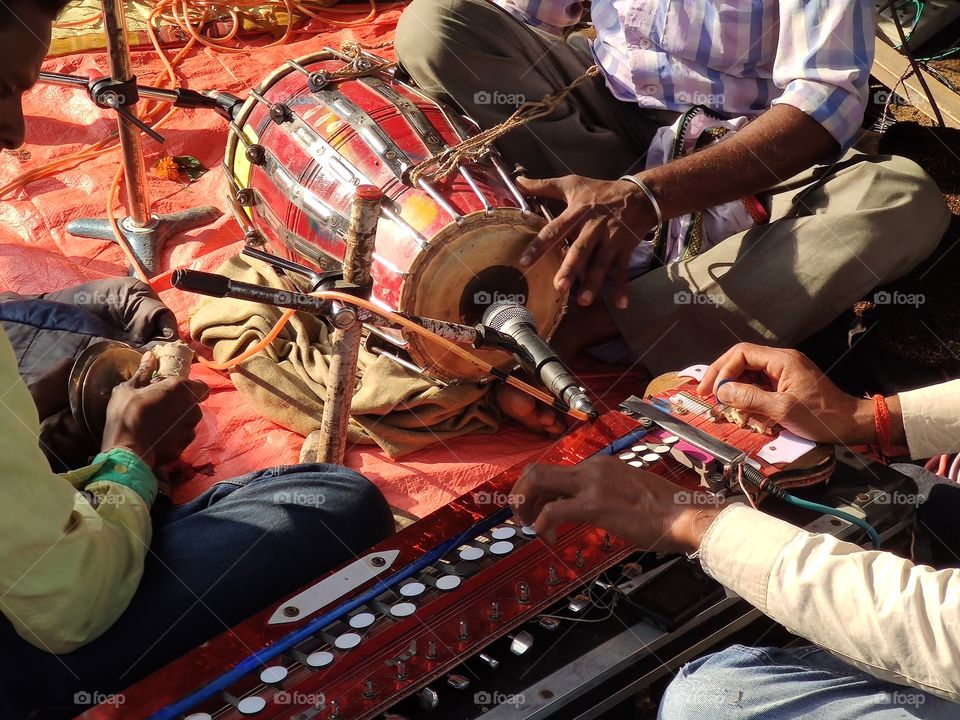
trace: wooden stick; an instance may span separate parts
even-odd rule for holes
[[[362,324],[357,322],[345,330],[335,330],[332,337],[333,352],[330,362],[327,384],[327,394],[321,421],[318,460],[325,463],[343,464],[361,340]],[[381,189],[371,185],[362,185],[357,188],[351,210],[350,228],[346,240],[346,250],[343,265],[344,281],[359,286],[369,286],[371,282],[370,272],[382,197]]]

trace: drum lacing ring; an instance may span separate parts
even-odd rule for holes
[[[343,41],[339,55],[346,59],[347,64],[341,69],[329,71],[325,70],[313,71],[308,70],[294,61],[288,59],[287,64],[308,77],[308,87],[311,92],[320,92],[331,83],[358,78],[392,70],[396,67],[396,63],[365,54],[364,50],[373,49],[379,49],[391,45],[391,43],[383,43],[375,45],[365,45],[352,41]],[[330,50],[331,54],[337,51]]]

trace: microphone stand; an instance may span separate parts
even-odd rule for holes
[[[82,77],[52,73],[41,73],[41,81],[87,88],[97,106],[112,109],[117,113],[120,146],[126,187],[126,202],[129,215],[118,222],[122,237],[139,265],[138,269],[146,278],[157,274],[162,247],[170,237],[184,231],[211,223],[222,214],[217,208],[210,206],[198,207],[179,212],[159,215],[153,212],[146,184],[146,170],[140,136],[142,131],[160,143],[164,139],[139,119],[134,109],[141,95],[189,107],[212,107],[223,113],[229,106],[230,95],[223,94],[216,100],[198,100],[204,95],[183,90],[168,90],[138,86],[132,69],[123,0],[102,0],[103,21],[111,71],[110,77],[91,82]],[[106,240],[115,240],[112,224],[105,218],[80,218],[67,223],[66,230],[75,236]]]

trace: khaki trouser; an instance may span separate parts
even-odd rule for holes
[[[623,311],[607,306],[623,336],[648,369],[657,372],[710,361],[739,340],[791,346],[819,330],[875,287],[898,278],[933,252],[947,227],[950,216],[940,190],[916,163],[898,156],[870,157],[851,151],[833,166],[818,166],[771,189],[772,222],[727,239],[696,258],[651,271],[629,283],[629,308]],[[420,87],[439,100],[458,106],[485,128],[504,120],[523,100],[537,100],[568,85],[593,62],[587,53],[563,40],[521,24],[486,0],[414,0],[401,15],[395,45],[401,64]],[[505,160],[523,165],[532,178],[574,174],[611,179],[643,169],[645,153],[657,128],[673,121],[674,113],[645,110],[612,97],[601,77],[580,86],[563,107],[497,141]]]

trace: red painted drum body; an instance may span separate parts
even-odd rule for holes
[[[566,299],[551,283],[562,259],[559,246],[529,268],[520,268],[519,257],[545,221],[523,198],[494,150],[476,162],[463,163],[445,182],[422,180],[415,187],[408,178],[410,169],[471,134],[471,122],[434,102],[378,67],[379,59],[368,56],[349,62],[331,50],[290,62],[271,73],[243,106],[228,143],[225,163],[239,201],[255,227],[274,251],[320,270],[337,269],[343,257],[351,203],[357,185],[373,184],[384,192],[372,271],[374,300],[385,308],[452,322],[476,324],[489,304],[506,299],[523,303],[534,313],[540,334],[549,338],[559,322]],[[433,376],[445,379],[479,379],[478,368],[413,335],[402,339],[411,358]],[[499,351],[475,351],[477,355],[497,366],[508,367],[514,361]],[[346,68],[364,73],[358,77],[336,78]]]

